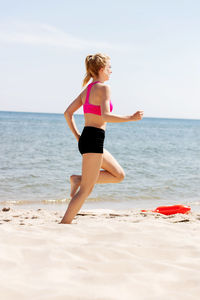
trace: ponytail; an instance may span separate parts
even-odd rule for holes
[[[83,87],[87,84],[92,77],[90,73],[86,73],[86,74],[83,81],[82,86]]]

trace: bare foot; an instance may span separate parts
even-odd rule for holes
[[[77,190],[80,185],[81,180],[81,176],[79,175],[74,175],[70,176],[71,189],[70,196],[71,197],[73,197],[75,194]]]

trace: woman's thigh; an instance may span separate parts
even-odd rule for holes
[[[81,183],[80,187],[83,188],[92,188],[95,184],[98,178],[101,166],[102,165],[103,155],[102,153],[86,153],[82,155],[82,172]]]
[[[103,158],[101,168],[109,172],[113,175],[117,177],[123,177],[124,179],[125,174],[123,169],[117,161],[111,154],[110,152],[105,149],[104,148]]]

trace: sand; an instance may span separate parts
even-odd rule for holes
[[[22,209],[12,206],[9,211],[0,211],[0,296],[2,300],[18,299],[23,300],[44,300],[112,300],[141,300],[181,300],[200,299],[200,214],[193,212],[187,215],[164,216],[152,213],[142,213],[138,210],[82,210],[71,225],[59,224],[64,212],[41,209]]]

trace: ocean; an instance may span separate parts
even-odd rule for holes
[[[97,184],[93,191],[84,204],[83,208],[136,209],[149,209],[164,205],[181,204],[190,205],[193,210],[200,211],[200,120],[153,118],[144,118],[140,121],[123,123],[107,123],[105,147],[117,160],[124,169],[126,176],[123,182],[112,184]],[[67,125],[63,114],[16,112],[10,112],[0,111],[0,205],[5,206],[13,205],[23,207],[45,207],[51,209],[60,209],[65,210],[70,199],[69,195],[70,191],[69,177],[73,174],[81,174],[81,156],[78,150],[77,142]],[[75,115],[75,120],[80,133],[84,125],[84,115]]]

